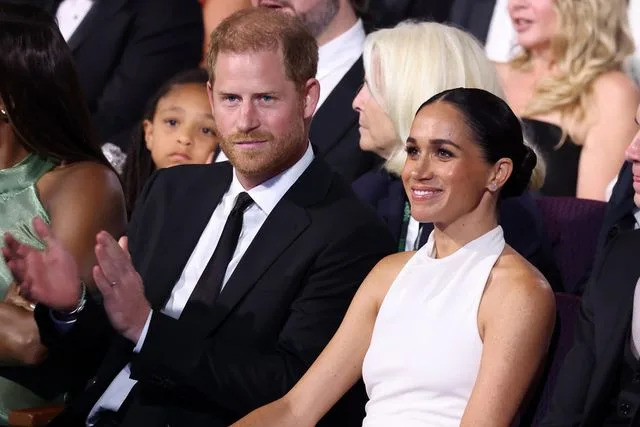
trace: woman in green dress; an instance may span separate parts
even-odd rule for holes
[[[9,232],[19,240],[40,248],[45,248],[33,228],[33,217],[41,217],[77,260],[80,269],[78,281],[82,281],[91,289],[92,284],[91,269],[95,262],[93,248],[97,231],[106,230],[115,235],[123,234],[126,221],[122,190],[119,180],[103,155],[91,129],[90,118],[78,81],[71,54],[52,17],[39,9],[24,5],[0,4],[0,134],[0,234]],[[6,421],[9,410],[39,405],[60,398],[61,394],[73,387],[73,381],[82,382],[82,369],[67,374],[61,365],[47,359],[47,349],[40,342],[32,305],[20,297],[9,269],[0,256],[0,423]],[[88,360],[101,355],[87,355]]]

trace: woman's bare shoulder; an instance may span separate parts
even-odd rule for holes
[[[65,206],[72,200],[74,208],[81,208],[81,205],[85,205],[89,208],[97,208],[101,206],[120,206],[123,197],[122,186],[116,173],[105,165],[95,162],[81,161],[59,166],[43,176],[37,184],[41,198],[45,204],[54,209],[59,206]]]
[[[631,78],[623,72],[613,70],[600,75],[592,82],[592,91],[594,98],[594,104],[599,107],[607,105],[607,109],[620,103],[624,106],[631,106],[634,112],[640,98],[640,92],[638,88]]]
[[[499,305],[516,309],[528,308],[543,311],[550,315],[555,311],[555,300],[552,288],[542,273],[541,273],[523,257],[513,249],[507,245],[492,270],[485,293],[488,300],[499,301]]]
[[[416,252],[414,251],[407,252],[401,252],[388,255],[377,263],[366,278],[363,284],[363,290],[375,298],[380,304],[392,284],[400,272],[409,260]]]

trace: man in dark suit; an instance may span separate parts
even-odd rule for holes
[[[640,205],[640,132],[626,151],[627,164],[622,169],[609,204],[591,277],[584,293],[579,317],[577,321],[574,344],[565,359],[556,384],[550,409],[543,426],[599,426],[606,425],[633,426],[640,425],[640,364],[638,360],[640,345],[640,265],[638,258],[640,251],[639,209]]]
[[[363,24],[357,15],[352,0],[252,0],[253,6],[275,8],[289,14],[298,16],[313,34],[319,45],[319,60],[317,77],[320,82],[321,90],[320,101],[311,126],[310,139],[327,162],[350,182],[381,163],[382,159],[372,153],[360,150],[358,116],[351,106],[356,95],[364,80],[364,70],[361,56],[365,37]]]
[[[76,27],[63,32],[72,51],[81,84],[101,142],[112,142],[125,150],[131,138],[131,130],[141,120],[146,102],[163,82],[181,70],[197,67],[201,60],[203,37],[202,12],[197,0],[85,0],[89,9]],[[42,7],[58,17],[59,25],[67,21],[65,15],[70,15],[67,20],[71,23],[78,13],[73,4],[65,7],[68,0],[26,0]]]
[[[369,9],[367,12],[368,19],[364,23],[373,29],[385,28],[389,28],[394,26],[400,22],[407,19],[413,19],[440,22],[446,21],[449,16],[451,7],[453,0],[371,0]]]
[[[298,20],[267,9],[250,9],[236,13],[221,24],[212,37],[210,98],[222,147],[230,163],[170,168],[155,174],[143,192],[125,238],[118,243],[105,232],[97,235],[95,281],[102,295],[104,310],[117,334],[92,383],[52,425],[71,426],[84,424],[134,426],[225,426],[255,408],[285,394],[305,372],[335,332],[359,284],[376,262],[392,250],[392,240],[382,223],[356,197],[344,181],[314,154],[308,140],[309,125],[319,94],[316,42]],[[70,258],[42,224],[37,228],[49,247],[44,253],[30,250],[24,259],[25,248],[4,251],[25,296],[39,301],[36,315],[42,338],[52,353],[75,347],[79,358],[90,343],[94,325],[87,321],[101,306],[82,297]],[[355,426],[361,424],[363,405],[338,407],[325,420],[325,425]],[[25,269],[16,268],[16,261],[26,263]]]
[[[475,36],[479,40],[484,43],[486,41],[495,7],[496,5],[496,0],[453,0],[448,21],[464,29]]]

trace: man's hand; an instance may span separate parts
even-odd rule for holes
[[[114,328],[123,336],[137,344],[151,309],[150,305],[145,296],[141,277],[135,270],[131,262],[127,247],[126,237],[121,238],[118,243],[108,233],[103,231],[97,234],[95,253],[99,264],[93,268],[93,276],[96,284],[103,296],[105,310]]]
[[[58,240],[52,235],[51,231],[41,218],[34,218],[33,223],[36,234],[46,243],[46,248],[42,251],[25,244],[20,243],[9,233],[5,234],[5,246],[2,250],[5,260],[19,287],[19,294],[27,300],[41,303],[58,311],[71,311],[75,309],[79,301],[82,291],[78,274],[78,267],[72,255],[64,249]]]

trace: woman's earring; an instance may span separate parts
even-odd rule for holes
[[[7,112],[4,108],[0,108],[0,121],[9,122],[9,118]]]
[[[494,182],[489,185],[489,190],[493,192],[495,192],[497,189],[497,184]]]

